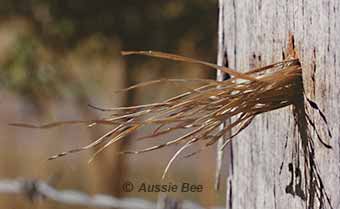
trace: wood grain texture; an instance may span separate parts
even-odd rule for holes
[[[295,46],[302,64],[304,86],[307,96],[317,102],[319,106],[327,117],[333,136],[329,141],[333,149],[325,149],[314,136],[316,148],[316,158],[325,187],[334,208],[340,208],[340,139],[339,135],[340,105],[340,46],[340,2],[336,0],[308,1],[302,0],[287,1],[273,0],[220,0],[220,7],[223,17],[222,32],[223,38],[222,47],[226,53],[229,66],[240,71],[245,71],[250,68],[262,66],[282,60],[287,47],[289,32],[293,33],[295,40]],[[283,208],[306,208],[305,202],[298,197],[286,193],[285,188],[290,182],[291,174],[288,169],[288,165],[292,160],[293,140],[299,140],[292,113],[292,108],[285,108],[258,116],[250,126],[239,136],[233,142],[232,173],[227,200],[227,208],[257,208],[262,209]],[[320,131],[324,129],[323,124],[317,114],[313,112],[312,117]]]
[[[223,8],[221,7],[219,8],[218,31],[218,46],[217,65],[222,66],[229,67],[227,62],[226,49],[224,46],[224,27],[223,29],[224,19]],[[222,147],[225,142],[224,138],[222,136],[218,141],[216,148],[217,148],[216,153],[216,164],[215,179],[215,183],[214,187],[216,191],[220,189],[220,185],[222,169],[224,157],[224,153],[226,152],[228,157],[232,153],[231,146],[227,146],[226,150],[222,150]],[[218,81],[223,81],[231,77],[230,76],[230,75],[225,73],[221,70],[217,70],[216,79]],[[225,126],[226,125],[230,124],[230,120],[226,120],[224,124],[220,126],[221,131]],[[231,163],[227,161],[227,165],[231,165]],[[228,132],[227,134],[228,136],[232,133]],[[231,169],[229,168],[226,170],[230,171]],[[220,4],[222,3],[220,0]],[[230,157],[227,158],[230,159]]]

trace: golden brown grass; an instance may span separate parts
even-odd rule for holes
[[[141,83],[118,91],[123,92],[161,83],[182,84],[188,89],[186,92],[161,102],[135,106],[110,108],[101,108],[94,106],[90,106],[101,111],[109,112],[107,118],[88,121],[63,121],[39,126],[17,123],[12,125],[34,128],[51,128],[59,125],[81,123],[89,126],[106,125],[112,126],[112,129],[96,140],[88,145],[52,156],[51,160],[73,153],[99,147],[90,161],[97,155],[113,144],[146,127],[150,127],[154,130],[145,135],[136,137],[135,141],[160,137],[168,139],[165,143],[159,144],[136,151],[122,151],[122,153],[129,153],[136,154],[150,151],[173,145],[182,145],[169,161],[164,171],[162,178],[164,178],[169,168],[174,161],[184,150],[193,145],[201,145],[199,150],[188,155],[192,155],[214,144],[222,137],[226,137],[226,133],[231,131],[232,135],[226,139],[222,149],[237,135],[249,125],[256,115],[288,106],[293,105],[295,120],[299,129],[300,137],[297,147],[302,147],[304,162],[305,185],[306,196],[300,195],[307,203],[307,207],[314,207],[315,196],[322,206],[326,200],[331,208],[330,200],[324,189],[315,159],[314,144],[308,128],[309,124],[316,131],[315,124],[306,113],[307,109],[305,103],[309,104],[313,108],[318,111],[327,126],[326,118],[314,102],[305,97],[302,82],[302,70],[299,60],[292,58],[263,67],[250,70],[244,74],[228,68],[198,60],[177,55],[152,51],[130,51],[121,53],[125,55],[143,55],[203,65],[228,73],[233,77],[225,81],[218,81],[207,79],[163,79]],[[317,131],[318,140],[329,149],[331,147],[322,140]],[[221,129],[221,124],[232,118],[231,123]],[[192,88],[192,83],[199,84],[198,88]],[[182,134],[179,137],[174,137],[179,130]],[[328,136],[331,137],[329,129]]]
[[[301,88],[301,67],[299,61],[295,59],[280,62],[264,67],[251,70],[246,73],[241,73],[228,68],[190,58],[160,52],[146,51],[123,52],[123,55],[137,54],[193,63],[200,64],[223,71],[234,77],[222,82],[206,79],[195,79],[191,80],[181,79],[165,79],[142,83],[119,91],[126,91],[163,82],[187,84],[189,82],[201,83],[201,87],[189,89],[187,92],[161,102],[136,106],[104,109],[91,106],[97,109],[109,112],[109,116],[103,119],[90,121],[65,121],[38,126],[34,126],[26,124],[15,124],[28,127],[47,128],[65,124],[80,123],[86,123],[90,126],[104,124],[114,126],[111,130],[98,139],[86,146],[61,153],[50,158],[54,159],[72,153],[100,146],[90,161],[98,154],[114,143],[147,126],[157,127],[148,135],[140,137],[134,140],[139,140],[161,136],[167,138],[178,130],[184,130],[185,134],[169,140],[165,143],[135,151],[127,151],[123,153],[142,153],[177,144],[183,145],[175,154],[168,164],[162,177],[164,177],[169,167],[176,157],[185,149],[194,144],[200,144],[206,147],[212,145],[229,131],[233,131],[233,135],[227,139],[223,147],[235,136],[248,126],[256,115],[290,105],[296,102]],[[226,120],[233,117],[237,118],[230,124],[222,129],[218,128]]]

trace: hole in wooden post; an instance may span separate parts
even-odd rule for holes
[[[304,95],[304,91],[302,78],[303,72],[301,72],[301,76],[297,81],[297,97],[293,106],[293,112],[295,120],[299,133],[299,140],[295,142],[298,143],[295,147],[301,147],[303,156],[304,163],[303,168],[305,169],[303,179],[302,178],[299,162],[299,155],[295,156],[296,160],[293,160],[295,171],[289,167],[290,172],[295,172],[295,187],[291,192],[291,183],[287,187],[290,193],[297,196],[306,201],[307,208],[314,208],[315,200],[317,200],[320,208],[324,208],[326,202],[330,208],[332,208],[331,201],[324,188],[323,183],[317,164],[315,157],[315,148],[313,139],[312,139],[309,127],[310,126],[316,131],[318,140],[327,148],[332,148],[321,137],[316,129],[315,125],[307,113],[307,105],[310,105],[314,109],[318,111],[327,127],[330,138],[331,136],[327,121],[324,115],[314,102],[309,99]],[[295,45],[294,37],[292,33],[290,33],[287,53],[289,57],[298,58],[298,54]],[[302,180],[305,188],[304,192],[301,186]],[[298,154],[301,150],[297,150]]]

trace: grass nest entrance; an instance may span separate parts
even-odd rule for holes
[[[166,82],[170,84],[185,84],[193,82],[201,85],[196,88],[187,87],[186,92],[161,102],[127,107],[108,108],[92,107],[101,111],[105,111],[109,114],[105,118],[87,121],[62,121],[39,126],[27,124],[11,124],[13,125],[34,128],[49,128],[66,124],[82,123],[89,126],[106,125],[112,126],[112,129],[96,140],[85,146],[64,152],[50,157],[51,160],[70,154],[93,148],[99,147],[90,160],[116,142],[122,140],[145,127],[152,127],[153,131],[143,136],[138,136],[133,140],[142,140],[150,138],[160,137],[168,139],[165,143],[159,144],[139,150],[131,151],[122,151],[122,153],[138,154],[174,145],[182,145],[169,161],[164,171],[162,178],[164,178],[174,160],[186,149],[194,145],[199,145],[199,149],[190,155],[194,154],[216,143],[221,137],[225,137],[229,131],[233,134],[227,137],[222,149],[236,136],[243,130],[250,125],[256,115],[288,106],[293,105],[295,121],[299,129],[300,137],[298,141],[302,151],[304,162],[304,185],[306,194],[300,197],[306,201],[308,208],[313,208],[316,199],[322,207],[326,201],[331,208],[330,200],[325,190],[316,164],[314,150],[314,143],[308,129],[309,125],[316,130],[315,125],[306,112],[306,103],[318,111],[326,124],[326,119],[316,104],[304,95],[302,80],[302,68],[298,59],[289,59],[243,73],[238,72],[231,69],[195,59],[167,53],[151,51],[130,51],[121,53],[126,56],[136,54],[204,65],[227,73],[233,77],[225,81],[220,81],[205,79],[165,79],[146,82],[129,87],[118,91],[126,91]],[[331,147],[317,134],[319,140],[326,148]],[[174,132],[181,130],[182,135],[173,138]],[[225,121],[232,118],[231,123],[221,128]]]

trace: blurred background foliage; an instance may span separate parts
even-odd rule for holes
[[[0,11],[3,17],[17,16],[21,16],[26,18],[34,24],[34,29],[44,43],[51,47],[62,50],[66,48],[77,46],[83,39],[96,34],[101,36],[110,38],[115,37],[121,41],[124,48],[134,48],[145,47],[146,45],[156,47],[160,49],[173,50],[177,48],[181,41],[188,39],[195,43],[195,49],[206,54],[206,50],[213,53],[216,37],[214,33],[216,28],[217,2],[212,0],[197,0],[193,1],[185,0],[177,0],[169,1],[165,0],[157,1],[152,0],[138,1],[117,1],[103,0],[99,1],[81,0],[39,0],[1,0],[2,7]]]
[[[161,86],[155,91],[151,88],[134,91],[126,95],[113,95],[113,90],[143,81],[162,78],[214,78],[214,72],[205,70],[200,67],[141,57],[127,58],[121,59],[120,50],[156,50],[186,55],[215,63],[217,38],[217,0],[156,0],[133,1],[102,0],[98,1],[88,0],[0,0],[0,116],[2,120],[0,130],[3,134],[0,138],[0,178],[19,177],[46,178],[57,173],[62,175],[59,185],[69,188],[79,187],[87,192],[107,192],[117,196],[126,195],[121,193],[119,185],[126,179],[138,177],[140,181],[148,179],[159,183],[161,173],[168,158],[172,152],[156,152],[162,155],[156,160],[149,160],[153,153],[127,159],[115,154],[117,150],[132,146],[126,143],[118,144],[100,157],[93,167],[86,164],[89,154],[80,154],[69,159],[42,165],[34,163],[44,161],[50,155],[73,147],[85,144],[102,134],[105,128],[91,129],[73,127],[59,128],[49,131],[24,130],[6,126],[11,122],[41,123],[67,119],[91,119],[100,117],[102,113],[88,108],[87,103],[103,106],[112,106],[137,104],[163,99],[177,92],[177,87]],[[174,176],[170,180],[188,177],[189,181],[204,183],[208,188],[205,192],[188,197],[179,194],[176,196],[185,199],[190,198],[206,205],[218,205],[223,197],[223,192],[218,195],[212,190],[213,180],[212,164],[214,156],[208,152],[197,159],[200,164],[193,164],[193,159],[188,159],[189,167],[179,164],[180,172],[174,167]],[[25,201],[13,203],[10,197],[3,198],[0,193],[0,205],[14,207],[26,205]],[[28,146],[24,153],[20,148],[23,143]],[[136,169],[146,167],[152,169],[156,172]],[[64,207],[53,204],[54,209]],[[149,198],[157,198],[156,193]],[[74,172],[79,169],[84,172]]]
[[[96,39],[96,45],[86,49],[88,54],[88,58],[92,59],[97,56],[111,55],[115,50],[116,54],[121,49],[149,49],[173,52],[183,53],[213,61],[215,57],[216,47],[217,4],[215,0],[199,0],[191,1],[187,0],[159,1],[150,0],[142,1],[121,1],[103,0],[99,1],[81,0],[23,0],[0,0],[1,22],[11,21],[15,18],[25,22],[27,29],[14,39],[7,59],[2,62],[2,68],[5,72],[0,78],[1,83],[26,97],[32,97],[52,95],[57,96],[65,92],[65,88],[59,85],[60,81],[68,80],[68,70],[64,67],[60,57],[66,56],[92,39]],[[136,76],[129,76],[134,74],[133,70],[149,59],[140,57],[127,64],[131,73],[127,74],[127,85],[136,82]],[[67,83],[76,93],[80,93],[78,89],[80,84],[71,83]],[[36,92],[35,87],[45,86],[49,83],[48,87],[40,92]],[[161,73],[154,69],[155,74]],[[93,86],[97,83],[92,81]],[[11,27],[10,23],[7,27]]]

